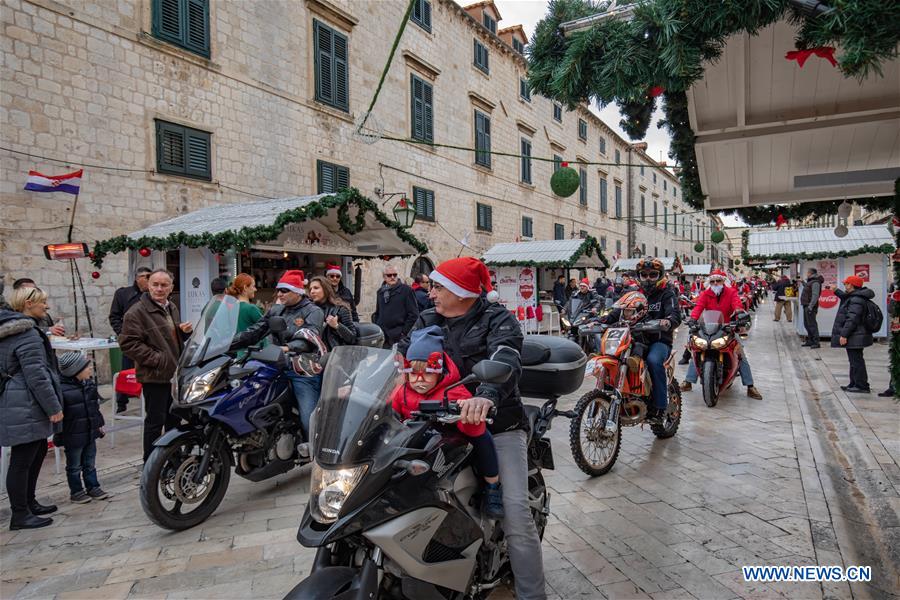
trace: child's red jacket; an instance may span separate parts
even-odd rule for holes
[[[402,415],[404,419],[409,418],[412,411],[417,410],[422,400],[442,400],[444,389],[460,380],[460,375],[458,369],[450,357],[445,353],[443,358],[447,373],[444,377],[431,391],[424,395],[417,392],[406,382],[397,387],[391,395],[389,401],[395,411]],[[463,434],[472,437],[477,437],[484,434],[486,430],[486,426],[484,422],[477,425],[460,423],[456,424]],[[450,401],[471,398],[471,393],[463,386],[459,386],[449,391],[448,396]]]

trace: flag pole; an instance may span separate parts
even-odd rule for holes
[[[82,298],[82,302],[86,315],[90,336],[93,337],[93,330],[89,307],[87,302],[85,290],[83,284],[83,282],[78,265],[73,261],[74,269],[77,274],[77,280],[81,290]]]

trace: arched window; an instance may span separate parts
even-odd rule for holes
[[[421,274],[429,275],[434,269],[434,265],[432,261],[426,257],[420,255],[414,262],[411,269],[410,276],[414,278],[416,275]]]

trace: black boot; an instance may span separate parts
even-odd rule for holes
[[[53,523],[53,519],[51,518],[36,516],[29,513],[22,517],[18,517],[12,516],[9,529],[12,531],[26,529],[33,529],[48,526]]]
[[[685,351],[682,356],[678,363],[680,365],[685,365],[689,364],[691,356],[690,352],[686,350]]]
[[[29,504],[29,506],[31,513],[38,516],[44,515],[51,514],[57,511],[57,505],[43,505],[35,500]]]

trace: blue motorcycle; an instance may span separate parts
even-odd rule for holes
[[[226,295],[222,300],[207,308],[183,351],[173,382],[173,404],[171,410],[183,423],[158,438],[142,472],[140,498],[143,510],[154,523],[169,530],[184,530],[203,522],[216,510],[226,493],[232,470],[238,475],[254,482],[265,480],[309,462],[309,453],[301,426],[296,400],[284,371],[290,359],[278,345],[258,346],[239,352],[229,351],[237,327],[240,302]],[[269,317],[270,331],[280,331],[286,326],[281,317]],[[366,328],[364,339],[376,344],[378,336]]]

